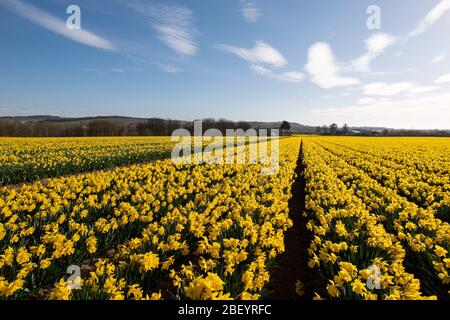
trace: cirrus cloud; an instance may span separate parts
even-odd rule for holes
[[[438,78],[435,82],[437,84],[445,83],[450,82],[450,74],[445,74],[447,75],[444,75]]]
[[[286,66],[288,62],[281,53],[270,45],[263,41],[257,41],[254,47],[249,49],[245,48],[222,44],[214,47],[230,53],[250,63],[250,69],[257,74],[277,81],[292,83],[298,83],[303,81],[305,77],[304,73],[297,71],[279,71],[278,69]]]
[[[30,21],[50,31],[73,41],[95,48],[107,50],[116,50],[115,46],[108,40],[98,35],[84,29],[76,30],[78,29],[71,30],[67,28],[65,21],[55,16],[28,3],[18,0],[0,0],[0,4],[2,4],[8,9]]]
[[[283,82],[294,83],[298,83],[303,81],[305,77],[304,73],[294,71],[286,72],[276,72],[266,67],[258,65],[252,65],[250,66],[251,70],[260,75],[273,79]]]
[[[426,31],[444,15],[448,11],[450,11],[450,0],[441,0],[436,6],[431,9],[428,13],[419,23],[415,29],[406,36],[406,39],[423,34]]]
[[[434,56],[431,61],[432,64],[440,63],[444,61],[447,57],[447,55],[445,54],[440,54],[435,56]]]
[[[371,126],[398,128],[435,129],[450,129],[450,93],[443,93],[430,96],[417,98],[409,97],[394,101],[390,100],[375,100],[365,105],[353,105],[341,107],[325,108],[316,108],[310,111],[312,116],[323,122],[347,123],[351,125],[366,126]]]
[[[369,37],[366,41],[366,48],[367,52],[361,56],[352,61],[351,64],[354,71],[361,72],[370,72],[370,64],[374,59],[380,55],[389,47],[393,45],[397,42],[397,38],[389,34],[383,33],[375,33]]]
[[[246,21],[246,22],[250,23],[254,23],[257,22],[261,15],[260,11],[256,6],[255,2],[248,0],[241,0],[241,4],[242,6],[241,11],[242,15]]]
[[[216,46],[216,48],[220,49],[233,54],[239,57],[244,60],[253,64],[258,64],[267,65],[273,67],[282,67],[286,65],[287,61],[279,51],[263,41],[257,41],[253,48],[246,48],[223,44]]]
[[[420,86],[413,82],[401,82],[391,83],[378,82],[367,84],[363,86],[364,94],[368,96],[393,96],[401,94],[411,95],[415,95],[429,92],[434,91],[438,89],[438,87],[430,86]]]
[[[362,98],[357,101],[357,103],[360,105],[366,105],[375,103],[378,100],[374,98]]]
[[[129,7],[150,19],[150,22],[160,41],[180,55],[187,55],[191,56],[196,55],[198,48],[194,38],[197,32],[192,23],[193,17],[193,11],[184,6],[174,5],[154,6],[145,4],[141,2],[129,3]]]

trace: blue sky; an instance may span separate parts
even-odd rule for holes
[[[447,37],[450,26],[450,0],[353,1],[247,0],[188,0],[184,1],[154,0],[38,0],[0,0],[0,115],[48,114],[66,116],[119,115],[143,117],[160,117],[192,120],[207,117],[267,121],[287,120],[312,125],[321,125],[330,123],[407,128],[450,128],[450,42]],[[81,30],[71,30],[66,27],[68,5],[78,5],[81,10]],[[381,30],[367,28],[368,8],[371,4],[379,7],[381,15]]]

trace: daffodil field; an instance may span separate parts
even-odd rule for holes
[[[173,145],[168,138],[0,139],[0,280],[0,299],[47,299],[64,300],[147,299],[240,300],[263,299],[269,295],[268,286],[280,255],[306,254],[309,278],[292,279],[292,290],[307,299],[449,299],[450,292],[450,140],[434,138],[370,138],[300,136],[279,139],[279,170],[273,175],[261,175],[262,164],[199,164],[175,163],[169,158]],[[297,217],[306,224],[308,245],[304,253],[286,251],[285,234],[295,223]],[[289,203],[295,200],[291,188],[300,175],[305,181],[304,212],[292,212]],[[71,270],[79,269],[80,275],[70,276]],[[259,141],[259,147],[271,141]]]
[[[217,165],[173,164],[170,159],[147,164],[52,179],[29,185],[0,189],[0,275],[0,296],[9,299],[171,299],[257,299],[269,279],[268,262],[284,250],[283,234],[293,223],[288,217],[288,200],[300,145],[298,139],[283,139],[280,144],[281,154],[280,169],[276,175],[260,176],[261,165]],[[71,290],[66,275],[67,268],[72,265],[81,266],[82,275],[74,280],[81,286],[81,290]]]
[[[31,182],[39,179],[103,169],[121,165],[127,165],[169,157],[173,144],[169,137],[96,137],[79,139],[75,138],[0,138],[0,186],[25,182]]]
[[[322,278],[317,282],[316,298],[351,299],[423,299],[448,298],[450,287],[450,258],[448,254],[450,247],[450,173],[450,139],[416,138],[344,138],[305,138],[304,153],[305,176],[307,183],[306,216],[308,220],[308,228],[314,236],[308,251],[310,258],[308,265]]]

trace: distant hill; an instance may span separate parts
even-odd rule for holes
[[[43,122],[61,119],[63,119],[57,116],[41,115],[36,115],[34,116],[8,116],[0,117],[0,120],[14,121],[17,122]]]
[[[312,134],[316,132],[316,127],[299,124],[294,122],[290,122],[291,128],[291,132],[295,134]],[[255,129],[279,129],[281,125],[282,122],[249,122],[250,125]]]
[[[86,117],[73,118],[45,115],[38,115],[34,116],[24,116],[4,117],[0,117],[0,120],[4,120],[15,121],[24,123],[28,122],[32,123],[39,122],[62,123],[69,124],[86,124],[93,121],[101,120],[108,121],[116,123],[129,124],[146,122],[149,119],[142,118],[138,118],[118,116],[108,116]]]
[[[35,123],[40,122],[55,123],[71,125],[86,125],[91,122],[101,120],[125,125],[143,123],[147,122],[149,118],[139,118],[119,116],[108,116],[86,117],[74,118],[45,115],[38,115],[34,116],[26,116],[4,117],[0,117],[0,120],[5,120],[23,123]],[[260,122],[252,121],[248,122],[253,129],[277,129],[281,127],[281,122]],[[292,133],[299,134],[315,133],[316,128],[314,127],[291,122],[291,129]],[[179,121],[186,124],[189,121]]]
[[[33,116],[22,116],[0,117],[0,121],[5,121],[20,124],[25,127],[27,123],[32,124],[53,124],[69,128],[75,126],[87,127],[91,122],[98,121],[106,121],[115,125],[136,127],[137,125],[147,123],[150,118],[141,118],[121,116],[109,116],[81,117],[75,118],[45,115],[35,115]],[[348,129],[354,134],[380,134],[387,131],[392,135],[435,135],[450,135],[450,130],[419,130],[397,129],[381,127],[374,127],[363,126],[359,127],[349,127]],[[313,134],[317,133],[317,127],[305,125],[294,122],[290,122],[292,134]],[[279,129],[282,122],[267,122],[249,121],[248,124],[255,129]],[[183,125],[188,125],[192,121],[174,120]]]

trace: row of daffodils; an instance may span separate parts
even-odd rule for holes
[[[317,277],[314,284],[316,298],[339,299],[448,299],[450,287],[450,226],[448,222],[450,215],[449,195],[450,187],[450,142],[446,139],[333,138],[317,137],[304,139],[303,148],[307,196],[305,217],[308,221],[307,226],[313,236],[308,253],[310,258],[309,266]]]
[[[288,213],[288,203],[300,146],[300,138],[280,139],[280,165],[277,174],[261,175],[263,164],[232,165],[220,164],[175,164],[169,159],[146,164],[51,179],[11,188],[3,187],[0,191],[0,298],[9,299],[258,299],[270,278],[268,266],[272,260],[284,251],[284,232],[293,225]]]
[[[121,138],[53,139],[3,139],[0,144],[2,183],[35,182],[18,186],[0,187],[0,299],[264,299],[276,257],[285,252],[285,232],[292,226],[288,206],[300,152],[306,187],[305,211],[301,213],[308,231],[308,275],[302,278],[309,286],[293,279],[292,289],[317,299],[413,300],[450,298],[450,140],[433,138],[383,138],[317,137],[288,137],[275,141],[280,144],[279,165],[273,175],[261,174],[274,159],[244,164],[192,164],[167,159],[174,144],[167,138]],[[272,149],[272,141],[250,139],[247,146],[233,148],[231,154],[239,158],[248,156],[249,151]],[[147,161],[161,159],[150,163],[74,175],[63,175]],[[225,155],[211,151],[204,160],[217,160]],[[39,181],[48,175],[59,177]]]
[[[173,146],[170,137],[96,137],[93,138],[0,138],[0,186],[34,181],[39,179],[79,173],[108,168],[116,166],[133,164],[151,161],[168,157]]]

